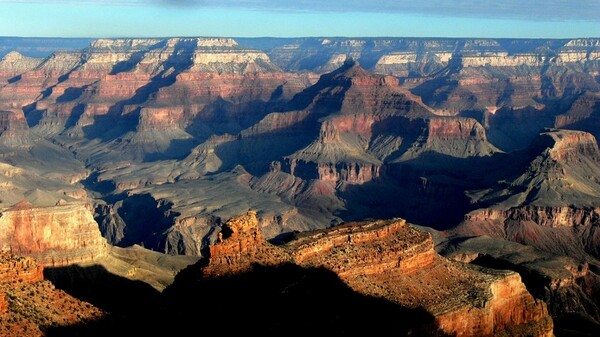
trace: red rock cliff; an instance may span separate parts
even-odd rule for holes
[[[34,257],[44,265],[49,266],[57,266],[93,260],[106,253],[108,247],[106,241],[101,235],[97,224],[94,220],[91,212],[82,205],[71,205],[48,207],[33,207],[23,204],[4,211],[0,214],[0,246],[2,251]]]
[[[409,308],[423,308],[435,317],[440,332],[458,336],[491,336],[501,334],[509,336],[551,336],[553,324],[544,303],[536,300],[527,291],[517,273],[474,269],[463,264],[444,259],[435,252],[431,236],[414,228],[401,219],[348,224],[330,229],[300,234],[298,238],[282,246],[274,246],[262,241],[258,227],[258,221],[252,211],[245,216],[233,218],[224,227],[220,242],[211,247],[208,266],[204,268],[204,275],[215,276],[250,271],[253,263],[264,265],[275,265],[283,263],[294,263],[306,268],[325,268],[334,272],[357,293],[383,298]]]

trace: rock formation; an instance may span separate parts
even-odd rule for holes
[[[17,111],[14,110],[10,111],[0,111],[0,145],[10,147],[27,146],[30,142],[29,128],[22,111]]]
[[[8,253],[2,253],[0,259],[1,260],[0,267],[0,282],[6,283],[7,282],[18,282],[35,283],[43,280],[43,266],[38,264],[32,257],[23,257],[12,255]]]
[[[2,212],[0,216],[0,241],[2,251],[14,254],[25,255],[34,257],[46,266],[58,266],[81,262],[92,261],[106,253],[107,247],[106,241],[101,237],[97,224],[94,220],[90,211],[82,205],[69,205],[49,207],[33,207],[26,202],[22,202]]]
[[[385,298],[396,304],[411,308],[423,308],[434,316],[441,333],[457,335],[521,335],[552,336],[552,323],[544,303],[535,299],[527,292],[518,273],[471,269],[459,263],[453,263],[439,256],[434,250],[431,235],[417,230],[401,219],[347,224],[331,229],[305,233],[283,246],[273,246],[263,241],[258,230],[258,221],[254,212],[250,212],[245,216],[232,218],[224,226],[217,243],[211,247],[207,265],[201,270],[204,278],[215,278],[247,272],[258,266],[275,266],[287,263],[293,263],[306,268],[324,268],[333,272],[354,291],[367,295]]]
[[[19,80],[19,75],[25,72],[33,69],[41,63],[42,59],[30,58],[24,56],[18,52],[12,51],[5,55],[0,59],[0,85],[4,85],[11,82]]]
[[[43,279],[42,266],[37,264],[32,258],[15,256],[3,252],[0,256],[0,321],[0,335],[10,337],[36,337],[46,336],[49,330],[57,327],[89,323],[103,317],[104,313],[96,307],[76,299],[62,291],[56,289],[52,283]]]
[[[438,246],[441,253],[445,256],[456,260],[494,268],[504,268],[517,271],[521,274],[528,289],[535,297],[543,299],[548,305],[549,310],[555,321],[555,334],[593,334],[599,330],[600,312],[597,300],[595,300],[600,288],[600,276],[594,271],[597,267],[586,262],[579,262],[570,258],[555,255],[513,242],[487,236],[479,236],[466,239],[442,241]]]
[[[600,195],[600,187],[595,173],[600,171],[600,153],[595,138],[590,134],[580,131],[546,130],[532,144],[528,152],[531,156],[525,170],[507,186],[491,192],[479,201],[484,203],[488,200],[494,202],[489,208],[476,210],[466,215],[465,220],[455,231],[463,235],[487,235],[499,237],[534,246],[542,250],[586,260],[591,256],[598,258],[598,238],[597,205]]]

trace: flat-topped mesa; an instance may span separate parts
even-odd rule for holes
[[[597,162],[600,162],[600,152],[595,137],[588,133],[582,131],[562,130],[549,130],[551,131],[541,133],[539,138],[536,139],[536,142],[548,146],[550,157],[554,160],[560,162],[571,162],[581,156],[588,158]]]
[[[544,303],[536,300],[528,293],[518,274],[511,272],[496,272],[471,269],[461,264],[452,263],[437,254],[430,234],[419,231],[401,219],[348,224],[325,230],[304,234],[284,246],[291,254],[295,263],[307,268],[323,267],[333,271],[354,290],[365,295],[380,296],[407,307],[421,307],[433,314],[442,333],[462,336],[491,336],[502,332],[509,335],[551,336],[552,322]]]
[[[342,182],[350,184],[363,184],[371,181],[381,176],[383,163],[379,160],[367,154],[363,148],[351,140],[358,135],[366,138],[371,137],[371,126],[378,118],[369,114],[339,114],[322,122],[319,137],[306,147],[285,158],[286,164],[284,168],[286,172],[304,179],[317,179],[332,182]]]
[[[323,266],[335,272],[342,277],[356,277],[362,275],[376,275],[391,269],[397,269],[404,273],[410,273],[419,268],[424,268],[433,262],[436,254],[433,248],[433,242],[430,234],[417,230],[409,225],[402,218],[391,221],[381,221],[345,224],[331,229],[307,233],[285,246],[290,251],[295,263],[307,267],[319,267]]]
[[[100,51],[104,50],[112,52],[121,51],[121,50],[126,51],[145,50],[161,41],[160,39],[97,39],[90,44],[90,49],[96,51]]]
[[[364,184],[379,178],[384,170],[381,163],[356,160],[350,158],[344,161],[342,156],[342,161],[330,160],[320,160],[314,161],[307,158],[293,157],[285,158],[285,164],[283,170],[285,172],[305,180],[317,179],[324,182],[329,182],[336,183],[340,182],[352,185],[359,185]]]
[[[94,220],[91,212],[84,205],[76,204],[48,207],[33,207],[27,203],[18,203],[17,205],[0,213],[0,250],[2,251],[36,258],[42,264],[46,266],[61,266],[76,263],[93,261],[107,252],[108,246],[105,240],[101,235],[97,224]]]
[[[197,46],[202,48],[211,47],[236,47],[239,45],[238,44],[234,39],[230,38],[217,38],[203,37],[201,38],[197,38]]]
[[[2,251],[0,254],[0,283],[14,282],[18,281],[30,283],[41,281],[44,279],[43,274],[43,266],[39,264],[32,258],[13,255]]]

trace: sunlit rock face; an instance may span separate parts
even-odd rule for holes
[[[423,308],[432,314],[437,323],[431,327],[430,334],[443,333],[457,335],[473,335],[490,336],[499,334],[516,335],[551,336],[553,325],[545,304],[533,298],[527,291],[518,274],[511,272],[494,272],[472,269],[458,263],[454,263],[439,256],[434,250],[431,235],[417,230],[401,219],[348,224],[332,229],[304,233],[283,246],[274,246],[264,241],[259,233],[257,215],[252,211],[246,215],[235,217],[225,223],[217,243],[211,246],[207,265],[201,270],[205,278],[231,277],[235,275],[250,272],[254,268],[269,266],[273,268],[288,263],[296,264],[305,268],[324,268],[333,272],[352,289],[358,293],[385,298],[397,304],[411,308]]]
[[[97,224],[94,220],[90,211],[81,205],[70,205],[40,208],[32,206],[26,202],[22,202],[9,209],[2,212],[0,216],[0,240],[2,247],[2,251],[35,257],[42,264],[48,266],[58,266],[91,261],[100,257],[106,253],[108,248],[106,241],[102,238]]]

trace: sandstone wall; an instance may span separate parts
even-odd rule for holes
[[[101,235],[97,224],[94,220],[90,211],[83,205],[65,205],[66,206],[43,207],[16,207],[3,211],[0,216],[0,249],[5,252],[34,257],[44,265],[49,266],[58,266],[81,262],[92,261],[106,253],[108,247],[106,241]]]

